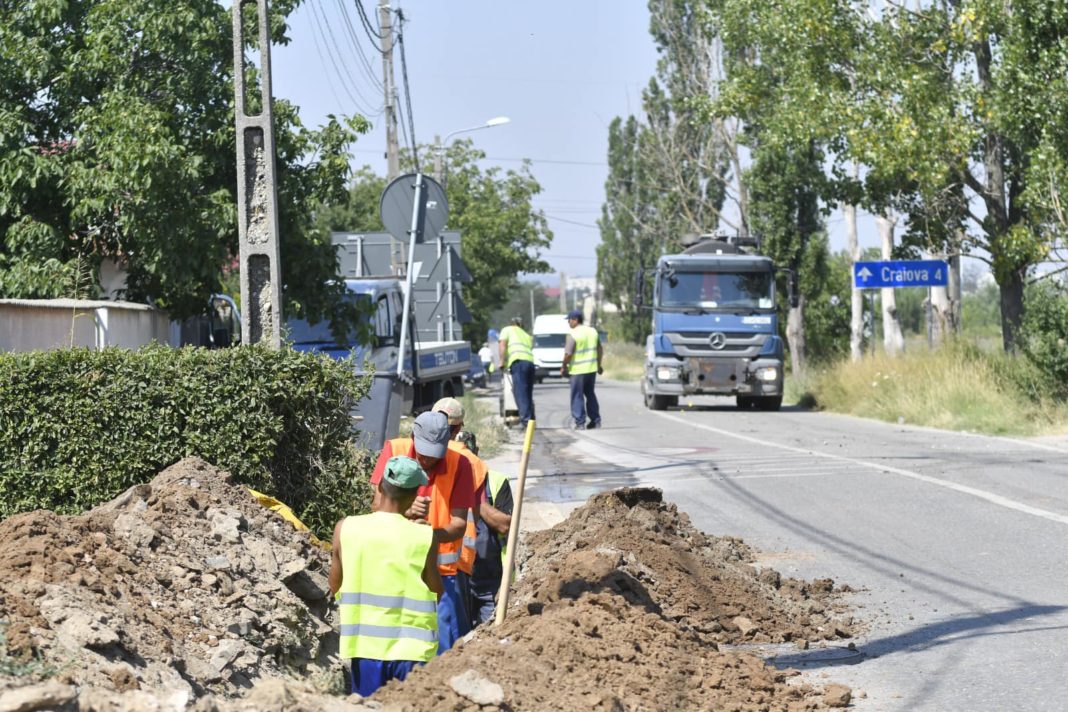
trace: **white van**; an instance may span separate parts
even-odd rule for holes
[[[571,331],[565,314],[547,314],[538,316],[534,320],[532,333],[533,341],[533,358],[536,370],[535,378],[539,384],[546,376],[559,377],[563,359],[566,337]]]

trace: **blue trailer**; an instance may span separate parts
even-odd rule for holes
[[[705,238],[678,254],[660,256],[653,275],[652,332],[647,340],[645,367],[641,387],[646,408],[661,410],[677,405],[680,396],[707,395],[734,396],[740,409],[778,410],[782,405],[784,346],[779,334],[776,307],[776,268],[770,258],[745,250],[756,241]],[[644,286],[644,275],[639,275],[639,283]]]
[[[349,297],[370,307],[374,344],[368,345],[356,344],[353,338],[336,338],[328,321],[312,324],[300,319],[287,320],[285,339],[295,350],[325,354],[338,359],[353,357],[359,375],[373,374],[374,379],[369,397],[358,403],[353,413],[357,429],[363,433],[368,448],[379,449],[385,440],[398,435],[400,415],[426,410],[440,397],[460,397],[464,391],[464,377],[470,369],[471,349],[467,341],[419,341],[411,338],[416,332],[413,321],[409,319],[410,331],[403,357],[400,352],[404,281],[396,276],[345,279]],[[398,360],[403,358],[403,367],[398,370]]]

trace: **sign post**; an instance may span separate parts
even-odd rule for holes
[[[929,348],[933,348],[931,293],[931,288],[937,286],[947,286],[949,277],[949,264],[942,260],[897,260],[895,261],[855,261],[853,269],[855,288],[869,290],[869,300],[872,317],[872,352],[874,357],[875,349],[875,330],[874,289],[887,288],[926,287],[928,291],[927,316],[927,327]]]
[[[854,274],[855,286],[859,289],[922,287],[947,286],[949,271],[948,263],[941,260],[899,260],[895,261],[874,261],[854,263]]]

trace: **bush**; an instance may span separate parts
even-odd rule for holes
[[[78,513],[114,497],[131,486],[149,481],[157,472],[184,457],[196,455],[232,473],[237,481],[285,501],[319,535],[328,537],[337,518],[365,508],[367,459],[352,446],[349,412],[354,403],[368,394],[369,380],[356,377],[349,363],[290,351],[251,347],[212,351],[190,348],[176,349],[153,346],[136,352],[120,349],[93,351],[82,349],[0,355],[0,518],[39,507],[62,513]]]
[[[1047,281],[1033,285],[1026,294],[1026,309],[1019,342],[1022,351],[1043,377],[1045,391],[1061,399],[1068,397],[1068,318],[1068,290],[1062,285],[1051,283]]]

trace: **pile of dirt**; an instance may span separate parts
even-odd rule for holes
[[[41,710],[134,712],[155,711],[234,712],[299,709],[314,712],[373,709],[588,709],[597,710],[710,709],[812,710],[848,704],[850,691],[840,686],[813,687],[747,653],[725,649],[723,644],[816,640],[849,634],[851,621],[836,618],[832,582],[803,583],[751,567],[751,551],[737,539],[704,536],[655,489],[627,489],[596,496],[554,529],[529,535],[523,547],[522,575],[505,625],[480,627],[465,644],[415,671],[404,684],[392,682],[368,702],[347,696],[337,651],[336,614],[328,596],[328,555],[277,515],[261,507],[225,473],[198,459],[188,459],[82,516],[63,517],[39,510],[0,522],[0,712]]]
[[[556,527],[527,537],[519,585],[503,627],[482,626],[467,643],[414,672],[404,684],[392,682],[374,698],[409,710],[472,710],[486,704],[514,710],[568,709],[615,710],[714,709],[810,710],[849,704],[849,689],[833,684],[822,690],[792,679],[797,673],[770,668],[754,654],[724,650],[723,644],[795,641],[804,648],[808,641],[849,635],[851,621],[836,619],[833,582],[823,581],[808,584],[751,567],[752,552],[737,539],[709,537],[696,530],[674,505],[663,502],[659,489],[631,488],[597,495]]]
[[[53,695],[64,696],[63,686],[131,693],[125,703],[139,710],[138,698],[155,699],[161,709],[184,709],[201,697],[232,697],[252,688],[257,680],[282,677],[306,680],[320,691],[343,691],[327,578],[330,557],[280,517],[255,503],[247,489],[231,483],[228,474],[192,457],[163,471],[149,484],[133,487],[115,500],[78,516],[59,516],[47,511],[28,512],[0,523],[0,709],[16,693],[31,697],[40,687],[11,691],[46,676]]]

